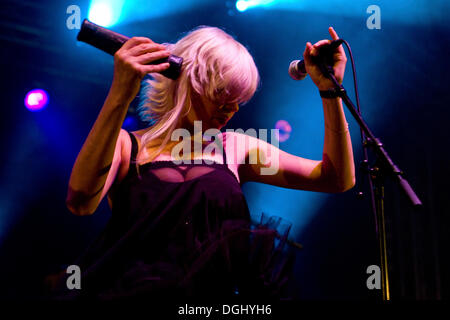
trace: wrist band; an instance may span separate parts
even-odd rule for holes
[[[337,88],[333,88],[331,89],[321,91],[323,90],[321,90],[319,91],[322,98],[331,99],[339,98],[341,93],[345,90],[343,88],[335,89]]]

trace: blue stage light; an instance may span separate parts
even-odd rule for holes
[[[118,22],[121,15],[122,9],[125,0],[113,0],[109,1],[105,0],[92,0],[89,8],[88,19],[93,22],[101,26],[106,27],[110,27]]]
[[[236,9],[241,12],[245,11],[248,7],[248,2],[244,0],[238,0],[236,3]]]
[[[131,130],[137,130],[138,128],[138,122],[135,116],[129,115],[127,115],[126,118],[125,117],[122,127],[123,125],[123,128],[130,131]]]
[[[245,11],[250,8],[257,7],[263,7],[272,5],[277,1],[275,0],[238,0],[236,3],[236,9],[241,12]]]
[[[28,92],[25,98],[24,103],[28,110],[33,111],[38,111],[42,109],[47,105],[48,101],[48,95],[46,91],[41,89],[35,89]]]
[[[251,0],[237,0],[236,5],[236,11],[240,12],[247,11],[251,9],[265,9],[295,11],[313,13],[320,13],[344,17],[363,17],[365,21],[373,14],[370,8],[370,2],[362,1],[354,1],[349,6],[349,0]],[[415,25],[420,25],[435,24],[447,27],[448,23],[448,16],[447,12],[450,12],[450,1],[446,0],[436,0],[432,1],[426,0],[415,0],[413,5],[410,0],[398,0],[394,1],[388,0],[377,0],[375,4],[379,7],[382,21],[388,21],[396,23],[405,23]]]

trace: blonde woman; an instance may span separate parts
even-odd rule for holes
[[[114,77],[107,98],[75,162],[69,182],[67,206],[75,215],[89,215],[94,213],[101,200],[106,196],[112,209],[111,219],[103,232],[78,261],[82,274],[82,288],[75,295],[79,297],[98,299],[175,296],[212,297],[246,296],[279,297],[288,272],[279,267],[284,261],[275,252],[281,248],[273,246],[275,237],[286,239],[267,225],[251,228],[249,210],[240,186],[249,180],[288,188],[326,192],[343,192],[353,187],[355,178],[351,141],[341,101],[337,98],[324,98],[325,136],[322,161],[310,160],[286,153],[260,139],[243,134],[217,131],[210,140],[221,146],[218,152],[204,152],[209,145],[207,140],[194,136],[195,121],[201,121],[201,136],[209,130],[220,130],[239,109],[239,105],[250,100],[258,87],[259,77],[254,61],[245,47],[221,29],[210,27],[198,27],[174,44],[158,44],[147,38],[133,37],[114,56]],[[140,109],[141,117],[153,120],[150,127],[132,133],[121,129],[129,105],[140,89],[141,81],[146,74],[153,75],[143,90],[146,98]],[[304,53],[307,71],[319,90],[327,90],[333,86],[312,61],[320,46],[327,44],[330,40],[322,40],[314,45],[307,43]],[[182,73],[177,80],[167,79],[158,73],[168,68],[168,64],[151,65],[147,63],[166,57],[171,53],[184,58]],[[342,82],[346,61],[345,54],[341,46],[334,54],[334,68],[337,80]],[[179,129],[191,136],[180,155],[178,136]],[[277,166],[272,175],[260,173],[275,162]],[[332,39],[339,38],[334,30],[329,28]],[[256,153],[255,161],[248,161]]]

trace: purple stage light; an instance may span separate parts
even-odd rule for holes
[[[47,105],[48,101],[48,95],[46,91],[41,89],[35,89],[28,92],[25,98],[24,103],[28,110],[33,111],[38,111],[45,107]]]
[[[285,120],[278,120],[275,125],[275,129],[279,129],[278,138],[279,141],[282,142],[286,141],[289,137],[292,130],[291,125]]]

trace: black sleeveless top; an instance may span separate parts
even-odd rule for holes
[[[153,161],[136,167],[130,160],[130,170],[114,192],[111,218],[103,231],[75,264],[80,266],[82,274],[82,289],[69,292],[66,296],[74,298],[101,299],[180,297],[216,298],[237,297],[279,297],[289,274],[292,260],[283,253],[290,225],[280,218],[269,218],[262,216],[258,223],[252,223],[247,204],[237,178],[227,165],[225,152],[223,152],[223,164],[204,159],[197,163],[178,165],[171,161]],[[138,146],[135,136],[129,132],[132,144],[131,161],[136,158]]]

